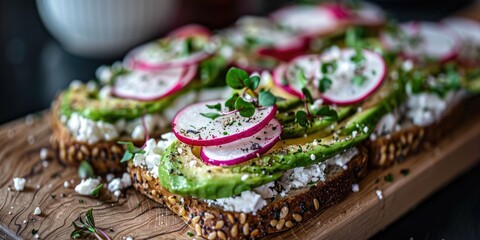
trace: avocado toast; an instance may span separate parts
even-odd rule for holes
[[[373,167],[386,167],[397,161],[401,162],[410,155],[422,149],[433,145],[460,123],[462,119],[468,117],[468,99],[478,92],[475,86],[478,82],[478,69],[473,68],[467,64],[465,58],[462,54],[462,49],[476,40],[467,37],[461,38],[452,31],[458,28],[462,29],[465,20],[454,18],[453,23],[441,25],[431,22],[413,22],[403,24],[387,34],[406,39],[415,39],[419,43],[412,44],[411,40],[403,40],[405,46],[396,49],[386,44],[387,50],[394,54],[402,55],[402,66],[396,76],[406,76],[407,82],[405,86],[406,100],[399,108],[383,117],[376,129],[375,133],[371,135],[368,145],[370,152],[370,162]],[[437,45],[441,50],[428,49],[423,45]],[[468,62],[479,61],[468,55]],[[407,30],[413,28],[419,30],[413,34]],[[480,24],[475,23],[477,28],[480,29]],[[472,23],[468,22],[471,28]],[[438,36],[434,34],[442,33]],[[449,22],[448,18],[445,22]]]
[[[259,79],[233,67],[227,72],[226,83],[235,90],[229,99],[197,103],[189,106],[178,113],[172,123],[173,133],[164,134],[159,141],[149,140],[143,154],[136,154],[129,164],[129,171],[133,179],[133,185],[143,194],[167,206],[179,215],[201,236],[211,239],[244,238],[255,238],[288,229],[313,216],[320,211],[344,199],[358,180],[366,174],[368,155],[366,148],[361,145],[369,136],[382,116],[398,106],[403,98],[403,87],[401,81],[394,81],[388,77],[386,65],[381,54],[365,49],[332,47],[319,54],[301,56],[291,61],[287,69],[279,76],[287,81],[279,85],[266,84],[264,88],[260,82],[279,82],[273,79]],[[316,84],[326,77],[337,80],[324,89]],[[361,84],[349,82],[353,74],[360,74],[366,78]],[[336,88],[346,88],[348,95],[336,93],[330,95],[331,91],[340,91]],[[345,70],[333,69],[338,65],[349,65]],[[308,72],[313,63],[318,72]],[[283,99],[273,94],[281,92]],[[290,89],[292,94],[286,93],[285,89]],[[193,123],[190,118],[199,119]],[[260,125],[259,129],[251,130]]]
[[[237,69],[230,69],[226,78],[227,85],[234,89],[230,98],[192,104],[178,113],[171,124],[173,132],[162,135],[158,141],[150,140],[142,153],[136,154],[129,163],[129,172],[138,191],[157,202],[164,204],[181,217],[199,236],[211,239],[244,239],[259,238],[297,226],[324,209],[342,200],[352,191],[358,191],[358,182],[367,172],[368,161],[375,166],[385,166],[401,156],[405,157],[419,149],[427,139],[438,139],[439,134],[447,131],[455,120],[448,120],[450,115],[457,119],[463,115],[449,112],[464,111],[457,103],[466,97],[465,89],[475,93],[478,79],[475,69],[459,65],[454,55],[449,51],[438,54],[439,59],[425,58],[411,53],[430,53],[414,50],[406,54],[386,44],[381,35],[383,31],[392,31],[390,26],[360,18],[360,8],[357,15],[338,25],[334,35],[310,35],[308,41],[322,40],[323,44],[309,50],[309,54],[294,57],[287,62],[279,62],[271,72],[271,79],[263,73],[260,80]],[[432,116],[414,111],[431,111],[419,108],[421,101],[449,102]],[[385,122],[397,114],[407,121],[395,130],[396,121],[390,132],[383,131]],[[271,111],[275,111],[275,116],[271,119]],[[414,119],[415,114],[422,115]]]
[[[71,165],[77,165],[84,160],[89,161],[98,174],[124,171],[125,166],[120,163],[125,146],[117,143],[119,141],[129,141],[140,147],[150,137],[157,137],[168,128],[173,115],[184,105],[203,99],[217,98],[225,95],[224,88],[211,88],[218,85],[217,77],[226,67],[226,61],[216,54],[216,44],[208,30],[196,25],[189,25],[173,31],[166,37],[133,49],[122,63],[118,62],[110,66],[103,66],[97,69],[96,79],[84,84],[79,81],[73,81],[68,89],[59,94],[52,106],[51,121],[53,129],[51,141],[58,154],[60,160]]]

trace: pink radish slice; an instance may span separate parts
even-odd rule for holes
[[[460,42],[455,33],[450,30],[446,27],[436,23],[428,22],[409,22],[411,23],[402,24],[400,28],[404,39],[398,39],[394,38],[388,34],[383,34],[380,39],[387,49],[394,50],[401,50],[405,57],[414,60],[434,59],[443,62],[450,60],[456,57],[460,47]]]
[[[325,103],[340,105],[347,105],[357,103],[363,100],[373,93],[384,81],[386,73],[386,66],[384,60],[379,54],[366,50],[362,50],[362,56],[364,56],[365,60],[361,68],[358,68],[356,64],[352,59],[355,54],[355,50],[351,49],[344,49],[332,48],[319,55],[307,55],[298,57],[291,61],[287,67],[283,75],[289,84],[283,88],[288,91],[290,88],[292,93],[301,94],[301,84],[299,81],[299,72],[302,71],[306,79],[309,79],[307,86],[314,98],[322,98]],[[321,70],[323,64],[335,62],[337,66],[336,70],[327,74],[326,77],[331,80],[331,85],[326,91],[322,93],[318,90],[321,79],[325,77]],[[356,84],[352,81],[357,75],[364,77],[363,84]]]
[[[200,152],[201,158],[205,163],[220,166],[229,166],[242,163],[267,152],[277,143],[280,138],[280,135],[282,131],[282,126],[276,119],[272,119],[263,129],[250,137],[243,138],[229,143],[216,146],[212,146],[202,147]]]
[[[164,69],[178,67],[184,67],[196,64],[201,61],[209,57],[211,53],[204,51],[197,52],[192,54],[188,56],[176,56],[175,53],[168,52],[160,48],[157,43],[148,43],[132,50],[125,58],[125,63],[128,67],[136,70],[149,71],[163,70]]]
[[[469,19],[458,17],[449,17],[441,22],[456,33],[459,37],[462,43],[458,58],[460,62],[470,66],[477,66],[480,62],[480,23]]]
[[[210,30],[203,26],[196,24],[189,24],[172,31],[168,35],[175,38],[186,38],[194,36],[203,36],[209,39],[212,35],[210,31]]]
[[[362,50],[362,54],[364,58],[364,62],[360,71],[360,73],[355,69],[355,64],[351,59],[355,54],[355,50],[351,49],[342,49],[339,57],[336,51],[327,52],[321,55],[321,62],[326,62],[334,60],[337,61],[338,66],[336,71],[330,75],[332,84],[326,92],[320,94],[320,96],[326,103],[330,103],[338,105],[348,105],[357,103],[364,100],[380,87],[385,79],[387,68],[385,61],[378,53],[366,50]],[[362,84],[358,85],[353,82],[353,78],[360,74],[366,78]],[[318,81],[315,81],[315,88],[318,89]]]
[[[207,105],[214,105],[225,101],[216,100],[197,103],[188,106],[177,113],[172,122],[172,129],[176,137],[182,142],[190,145],[203,146],[213,146],[232,142],[241,138],[248,137],[253,135],[265,127],[276,114],[276,107],[257,108],[254,115],[249,118],[242,117],[238,112],[233,113],[213,119],[202,116],[201,113],[208,113],[217,112],[217,110],[208,108]]]
[[[334,8],[331,6],[313,6],[297,5],[284,8],[274,12],[271,16],[279,25],[292,30],[301,36],[309,38],[309,37],[325,35],[335,32],[342,24],[343,16],[339,16],[338,8]]]
[[[180,90],[193,80],[197,71],[197,66],[193,65],[192,66],[179,68],[173,68],[157,71],[133,71],[127,74],[117,77],[113,86],[113,95],[121,98],[132,99],[142,101],[154,101],[170,95]]]
[[[297,89],[292,86],[285,77],[285,73],[287,66],[287,64],[281,64],[274,69],[272,75],[273,80],[275,85],[279,87],[288,93],[299,98],[303,98],[303,94]]]

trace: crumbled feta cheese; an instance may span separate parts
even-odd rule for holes
[[[39,239],[40,237],[38,233],[35,233],[33,237],[35,239]]]
[[[449,92],[444,99],[441,98],[437,95],[432,93],[428,93],[410,94],[408,98],[406,103],[407,109],[407,117],[412,120],[413,124],[420,126],[426,126],[432,123],[441,118],[448,108],[450,106],[462,99],[464,95],[462,92]]]
[[[40,215],[42,212],[40,208],[38,207],[36,207],[33,212],[34,215]]]
[[[92,81],[88,81],[86,85],[87,90],[89,93],[93,93],[97,91],[97,86],[96,82]]]
[[[109,182],[115,178],[115,175],[111,173],[107,173],[109,174],[106,174],[106,178],[107,182]]]
[[[411,60],[407,60],[403,62],[402,65],[402,69],[407,72],[411,71],[413,68],[413,62]]]
[[[310,158],[313,162],[316,158],[317,157],[313,154],[312,155],[311,153]]]
[[[363,129],[364,134],[365,133],[368,133],[369,128],[367,127],[369,126],[365,126]]]
[[[121,179],[123,186],[123,188],[127,188],[131,186],[132,186],[132,184],[131,179],[129,174],[125,172],[125,174],[124,172]]]
[[[145,155],[143,154],[135,154],[134,158],[133,159],[133,163],[135,167],[142,166],[146,165],[145,164]]]
[[[113,193],[118,190],[122,190],[123,188],[123,184],[120,178],[116,178],[114,179],[109,183],[108,184],[108,190]]]
[[[355,129],[353,132],[352,130],[352,138],[355,138],[358,133]]]
[[[376,194],[379,200],[382,200],[383,198],[383,194],[381,190],[376,190]]]
[[[48,156],[48,149],[45,148],[41,148],[40,153],[40,159],[42,160],[46,160]]]
[[[131,136],[134,139],[141,139],[145,138],[145,133],[143,127],[144,126],[138,125],[133,129]]]
[[[254,189],[253,191],[261,195],[263,199],[268,199],[274,197],[277,193],[278,192],[274,189],[275,185],[275,182],[269,182],[269,183],[262,185]]]
[[[83,195],[91,195],[92,191],[100,184],[100,180],[98,179],[89,178],[87,179],[82,179],[81,183],[80,183],[75,187],[75,191],[80,194]]]
[[[69,85],[69,89],[73,90],[77,90],[83,85],[82,81],[78,80],[73,80]]]
[[[351,188],[352,192],[359,192],[360,188],[359,190],[359,185],[355,183],[351,185],[353,186]]]
[[[17,191],[23,191],[25,186],[26,181],[25,178],[21,178],[15,177],[17,178],[13,178],[14,185],[14,189]]]
[[[160,163],[161,156],[157,154],[148,154],[145,159],[145,161],[146,165],[149,170]]]
[[[107,85],[105,86],[103,86],[100,90],[98,94],[99,98],[101,99],[105,99],[109,98],[112,94],[112,90],[113,91],[111,86]]]
[[[244,181],[248,179],[249,175],[248,174],[244,174],[241,178],[242,181]]]
[[[374,133],[379,136],[382,136],[389,133],[393,132],[394,128],[398,121],[398,114],[394,113],[389,113],[385,115],[384,115],[377,124]]]
[[[342,154],[338,154],[332,158],[329,159],[324,162],[328,165],[336,165],[343,168],[343,169],[347,169],[347,165],[350,160],[356,155],[358,154],[358,149],[357,148],[353,148],[349,149]]]
[[[65,181],[64,184],[64,188],[69,188],[70,187],[70,183],[67,181]]]
[[[213,200],[204,200],[209,204],[213,204],[221,207],[227,211],[231,211],[249,213],[254,213],[265,206],[267,203],[262,197],[261,195],[256,193],[252,191],[243,191],[239,196],[235,196],[226,198],[222,198]]]
[[[99,67],[96,70],[95,74],[98,80],[100,80],[101,83],[106,84],[109,82],[111,77],[112,77],[112,73],[110,67],[103,65]]]
[[[116,190],[114,193],[114,196],[118,198],[119,196],[120,198],[121,192],[120,190]]]
[[[126,240],[134,240],[134,238],[130,236],[129,236],[124,239]]]

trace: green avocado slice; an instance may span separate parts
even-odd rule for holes
[[[232,196],[251,189],[277,179],[282,175],[285,170],[306,166],[325,161],[333,156],[358,144],[367,139],[381,117],[399,104],[404,94],[403,85],[389,80],[378,92],[362,105],[365,109],[352,115],[339,123],[334,130],[335,134],[312,139],[315,135],[310,136],[310,140],[300,144],[290,144],[287,139],[285,143],[280,142],[271,152],[242,164],[230,167],[222,167],[206,165],[192,151],[192,147],[176,141],[171,145],[163,156],[159,168],[159,176],[161,184],[170,191],[178,194],[209,199],[214,199]]]
[[[228,168],[207,165],[194,155],[191,147],[177,141],[167,148],[162,158],[159,167],[159,179],[163,187],[174,193],[186,196],[193,196],[206,199],[214,199],[228,197],[239,194],[244,191],[253,189],[255,187],[275,180],[282,176],[281,172],[270,174],[240,173],[234,173]]]
[[[145,102],[127,99],[115,98],[100,99],[96,96],[92,96],[84,85],[76,89],[68,89],[60,96],[60,113],[68,117],[75,111],[84,117],[96,121],[114,122],[120,119],[128,120],[140,117],[144,114],[156,113],[160,112],[170,105],[178,96],[189,91],[192,87],[187,87],[176,93],[168,97],[163,98],[157,101]]]

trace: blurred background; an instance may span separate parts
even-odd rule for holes
[[[157,38],[172,29],[190,22],[202,24],[213,30],[229,26],[241,15],[265,15],[282,6],[296,2],[305,2],[309,1],[268,0],[139,0],[135,1],[121,0],[37,0],[0,0],[0,124],[4,123],[37,111],[47,109],[57,93],[75,79],[86,81],[93,77],[96,68],[103,64],[109,64],[120,59],[128,49],[143,42]],[[437,194],[379,234],[374,238],[381,239],[465,239],[480,235],[480,194],[469,190],[479,188],[475,185],[480,179],[480,167],[477,168]],[[440,1],[432,0],[376,0],[375,3],[385,9],[392,17],[402,21],[414,19],[425,20],[437,20],[462,10],[468,10],[479,3],[471,0]],[[474,17],[480,18],[480,12],[469,13]],[[108,16],[108,21],[100,16]],[[77,43],[71,39],[81,39]]]

